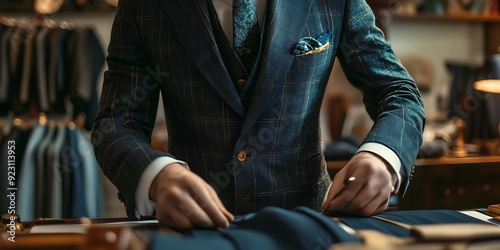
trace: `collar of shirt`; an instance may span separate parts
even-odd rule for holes
[[[226,35],[231,43],[233,42],[233,19],[232,14],[233,4],[233,0],[212,0],[217,13],[218,18],[223,30]],[[254,0],[256,7],[259,26],[262,27],[262,22],[264,14],[266,4],[267,0]]]

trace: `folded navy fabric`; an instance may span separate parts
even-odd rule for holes
[[[331,244],[342,242],[361,242],[360,238],[350,234],[341,228],[330,217],[320,214],[315,211],[305,207],[301,207],[291,210],[270,207],[253,214],[238,218],[230,227],[222,230],[193,230],[184,234],[183,236],[175,236],[164,233],[158,233],[153,236],[151,247],[154,249],[178,249],[189,250],[193,249],[242,250],[258,249],[261,250],[278,250],[327,249]]]
[[[298,207],[292,210],[287,210],[279,208],[269,207],[254,213],[239,217],[226,229],[218,230],[193,230],[186,232],[180,237],[159,232],[154,235],[151,244],[151,249],[157,250],[162,249],[174,249],[191,250],[206,249],[229,250],[279,250],[328,249],[333,243],[361,243],[362,239],[343,230],[332,218],[305,207]],[[452,210],[409,210],[405,211],[392,211],[382,213],[376,216],[410,225],[444,224],[462,223],[488,224],[482,221]],[[372,217],[334,216],[355,230],[375,230],[385,234],[405,238],[410,236],[409,229]]]
[[[404,210],[400,211],[390,211],[379,214],[377,216],[410,225],[447,224],[464,223],[489,224],[488,223],[463,214],[457,211],[451,210]],[[355,230],[360,230],[371,229],[390,235],[401,237],[410,237],[410,233],[408,229],[403,228],[394,224],[370,217],[337,216],[341,221]]]

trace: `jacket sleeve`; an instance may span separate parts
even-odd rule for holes
[[[164,75],[156,73],[156,67],[148,63],[148,57],[144,49],[134,13],[131,6],[134,1],[122,0],[119,4],[112,29],[107,59],[108,69],[105,73],[103,87],[98,112],[93,126],[92,139],[99,164],[104,173],[119,190],[119,198],[126,204],[128,216],[134,216],[135,210],[135,194],[141,175],[149,164],[155,159],[161,156],[171,156],[163,152],[156,150],[150,145],[151,135],[155,122],[160,90],[159,81]]]
[[[383,33],[376,27],[373,13],[365,0],[346,0],[341,36],[337,55],[348,79],[356,88],[360,89],[363,95],[363,100],[370,117],[374,120],[374,124],[364,142],[375,142],[383,144],[395,152],[399,158],[406,172],[401,184],[404,192],[407,188],[413,169],[413,165],[422,141],[422,134],[425,122],[425,116],[420,94],[414,81],[403,67],[395,55],[390,45],[385,39]]]

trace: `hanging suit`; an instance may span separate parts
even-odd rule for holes
[[[21,218],[26,221],[35,220],[36,181],[36,151],[40,142],[43,140],[47,127],[42,125],[38,125],[33,128],[30,136],[23,156],[17,185],[20,187],[18,191],[17,202],[17,211]]]
[[[35,152],[34,151],[35,163],[35,196],[34,211],[35,218],[40,218],[45,216],[49,213],[45,209],[45,205],[48,201],[47,189],[46,189],[48,177],[47,172],[46,155],[47,148],[53,143],[53,138],[56,130],[55,126],[51,124],[52,125],[48,125],[43,139],[39,142]]]
[[[61,168],[60,157],[63,145],[65,140],[67,127],[64,125],[59,125],[52,145],[48,148],[47,155],[47,175],[48,175],[46,192],[47,192],[48,199],[45,203],[45,209],[49,212],[48,216],[52,218],[63,218],[62,208],[63,200],[63,196]]]
[[[100,218],[102,215],[103,206],[102,201],[103,198],[102,189],[103,191],[101,177],[98,164],[95,158],[94,150],[92,145],[86,136],[81,130],[76,130],[77,142],[77,149],[82,161],[81,163],[83,179],[84,194],[85,216],[92,218]]]
[[[10,199],[8,196],[11,192],[10,188],[19,188],[19,176],[21,165],[29,135],[29,131],[19,126],[13,126],[9,133],[1,140],[0,160],[3,162],[0,172],[1,183],[0,200],[0,213],[5,214],[9,213]],[[9,176],[16,178],[14,182],[15,186],[11,186],[8,180]],[[14,177],[10,172],[15,172]],[[9,149],[12,150],[9,155]],[[8,167],[15,167],[13,169]]]
[[[13,31],[15,27],[7,27],[3,28],[1,33],[0,31],[0,116],[6,116],[10,108],[9,103],[9,83],[10,79],[9,64],[10,57],[9,48],[9,41]]]
[[[349,80],[363,92],[367,110],[376,123],[364,142],[376,142],[391,148],[399,157],[407,175],[402,179],[402,188],[406,190],[412,171],[412,166],[420,145],[424,121],[421,99],[415,83],[400,64],[381,32],[374,25],[373,14],[364,0],[332,1],[306,0],[268,0],[262,30],[259,52],[253,70],[247,73],[221,32],[211,1],[200,0],[186,1],[160,0],[137,1],[121,0],[114,23],[107,59],[109,69],[106,73],[98,114],[94,125],[92,139],[100,166],[106,175],[117,187],[130,215],[134,215],[136,187],[144,170],[156,157],[170,156],[187,162],[191,170],[212,185],[227,208],[235,214],[245,214],[269,205],[290,208],[302,205],[319,209],[330,182],[320,145],[319,114],[326,85],[336,56],[340,61]],[[169,136],[169,154],[155,150],[150,145],[150,139],[155,120],[160,92],[163,100]],[[297,54],[298,42],[308,37],[323,37],[327,39],[326,49]]]

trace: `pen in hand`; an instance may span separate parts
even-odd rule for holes
[[[338,191],[334,197],[334,199],[340,195],[350,184],[352,182],[355,180],[355,177],[349,177],[351,178],[346,179],[343,184],[343,185],[339,191]]]

